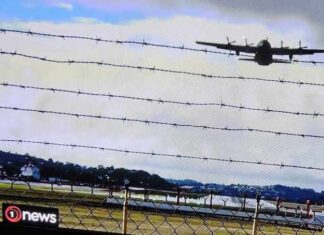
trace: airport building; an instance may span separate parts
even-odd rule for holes
[[[28,163],[28,164],[23,166],[20,170],[21,170],[21,177],[26,178],[37,180],[40,180],[40,172],[39,168],[38,168],[34,165],[32,163]]]

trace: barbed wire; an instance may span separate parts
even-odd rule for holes
[[[297,168],[302,169],[313,170],[324,171],[324,168],[320,167],[305,166],[280,163],[274,163],[264,162],[260,160],[256,161],[240,160],[229,158],[218,158],[202,156],[202,157],[198,156],[194,156],[186,155],[175,154],[161,153],[153,151],[149,152],[144,151],[140,151],[125,149],[105,147],[86,145],[61,143],[45,141],[24,140],[20,139],[0,139],[0,142],[8,142],[20,144],[22,143],[33,144],[37,144],[51,146],[55,146],[75,148],[91,149],[105,151],[120,152],[118,153],[132,154],[152,156],[171,157],[181,159],[191,159],[207,161],[214,161],[225,162],[231,164],[231,163],[248,164],[260,165],[269,166],[273,166],[283,168]]]
[[[303,63],[314,64],[316,66],[318,64],[324,64],[324,61],[319,61],[309,60],[305,60],[293,59],[290,61],[297,63]],[[290,60],[285,60],[286,62]],[[283,60],[282,58],[281,60]]]
[[[324,61],[320,61],[308,60],[292,59],[291,60],[285,59],[277,58],[274,60],[279,61],[286,62],[295,63],[299,63],[312,64],[316,66],[318,64],[324,64]],[[244,56],[246,56],[245,54]]]
[[[232,132],[251,132],[269,134],[273,134],[276,136],[296,136],[294,137],[313,138],[324,139],[324,136],[320,135],[306,134],[295,133],[279,131],[268,130],[253,128],[230,128],[226,126],[224,127],[220,127],[205,125],[187,124],[183,123],[171,122],[157,121],[149,120],[124,117],[115,117],[99,115],[94,115],[77,113],[67,112],[53,111],[37,109],[21,108],[17,107],[5,106],[0,106],[0,109],[17,111],[34,112],[44,114],[49,114],[70,116],[78,118],[87,118],[104,119],[117,121],[141,123],[149,125],[157,125],[170,126],[176,128],[178,127],[195,128],[206,130],[216,130]]]
[[[168,69],[153,67],[142,66],[123,64],[110,63],[101,61],[75,60],[64,60],[48,59],[45,57],[36,56],[19,53],[16,51],[12,52],[4,51],[0,49],[0,55],[5,55],[18,56],[30,59],[41,60],[39,61],[54,63],[71,65],[72,64],[91,64],[101,66],[108,66],[121,68],[136,69],[141,71],[143,70],[155,72],[162,72],[176,74],[182,74],[187,75],[194,76],[207,79],[223,79],[246,80],[251,80],[255,81],[276,83],[287,84],[292,84],[300,86],[304,85],[324,87],[324,83],[314,83],[310,82],[298,81],[286,80],[282,78],[274,79],[270,79],[258,77],[236,76],[216,75],[204,73],[191,72],[187,71],[179,70]]]
[[[99,37],[82,36],[76,35],[69,35],[59,34],[47,33],[37,32],[29,30],[24,30],[10,29],[0,28],[0,33],[15,33],[27,35],[32,36],[37,36],[57,38],[65,39],[69,39],[86,40],[93,41],[97,43],[101,42],[115,44],[132,44],[144,46],[158,47],[172,49],[187,51],[199,52],[215,54],[220,54],[230,56],[234,56],[237,54],[229,52],[229,53],[225,52],[212,50],[195,48],[189,47],[185,47],[184,45],[178,46],[172,45],[147,42],[143,39],[142,41],[126,40],[121,40],[103,39]],[[293,60],[283,59],[278,58],[277,60],[285,62],[302,63],[315,64],[313,65],[320,64],[324,64],[324,61],[307,60],[291,59]],[[240,53],[240,55],[253,58],[255,56],[245,53]]]
[[[95,96],[113,98],[141,101],[152,103],[163,104],[173,104],[186,106],[190,107],[195,106],[217,106],[221,108],[223,107],[236,109],[240,110],[259,111],[265,113],[276,113],[293,115],[298,116],[310,116],[314,118],[319,117],[323,117],[324,113],[314,112],[313,113],[309,112],[290,111],[274,109],[268,107],[266,108],[259,108],[246,106],[241,104],[239,105],[228,104],[223,102],[224,101],[218,102],[202,102],[180,101],[172,100],[141,97],[134,96],[120,95],[110,93],[101,93],[87,92],[78,90],[58,89],[59,88],[33,86],[18,84],[14,84],[6,82],[1,82],[0,86],[7,87],[12,87],[24,89],[28,89],[45,91],[67,93],[79,95]]]
[[[103,39],[99,37],[82,36],[76,35],[65,35],[61,34],[45,33],[37,32],[28,30],[27,32],[26,30],[8,29],[0,28],[0,32],[5,33],[9,32],[10,33],[15,33],[27,35],[32,36],[37,36],[48,37],[66,39],[73,39],[84,40],[93,41],[97,43],[103,42],[105,43],[118,44],[122,45],[123,44],[132,44],[144,46],[158,47],[165,48],[181,50],[188,51],[199,52],[217,54],[221,54],[230,56],[234,56],[236,54],[232,53],[228,53],[224,52],[205,49],[201,49],[189,47],[185,47],[184,45],[178,46],[172,45],[162,44],[147,42],[143,39],[142,41],[126,40],[121,40]],[[248,54],[244,54],[244,56],[247,56],[254,57]]]

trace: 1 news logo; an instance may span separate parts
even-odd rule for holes
[[[22,213],[20,209],[16,206],[10,206],[5,209],[4,214],[5,218],[11,223],[17,223],[21,221],[22,219]]]
[[[59,223],[59,216],[58,209],[54,208],[48,208],[31,206],[21,205],[5,204],[5,202],[2,206],[3,215],[3,222],[7,224],[16,225],[35,226],[48,227],[52,227],[57,228]]]

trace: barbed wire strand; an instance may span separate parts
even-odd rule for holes
[[[124,117],[115,117],[99,115],[94,115],[77,113],[67,112],[53,111],[37,109],[22,108],[16,107],[4,106],[0,106],[0,109],[17,111],[34,112],[44,114],[49,114],[71,116],[77,118],[87,118],[104,119],[117,121],[141,123],[149,125],[151,124],[155,125],[159,125],[175,127],[197,128],[205,130],[216,130],[232,132],[251,132],[267,134],[273,134],[276,136],[294,136],[296,137],[324,139],[324,136],[320,135],[295,133],[279,131],[268,130],[252,128],[230,128],[226,126],[224,127],[220,127],[205,125],[186,124],[182,123],[172,122],[157,121],[141,119],[132,118]]]
[[[51,146],[55,146],[75,148],[91,149],[105,151],[109,151],[122,153],[129,154],[144,155],[151,156],[170,157],[182,159],[191,159],[207,161],[215,161],[226,162],[230,164],[232,163],[247,164],[261,165],[268,166],[273,166],[283,168],[297,168],[302,169],[313,170],[324,171],[324,168],[318,167],[307,166],[287,164],[281,163],[271,163],[260,161],[262,160],[256,161],[238,160],[230,158],[226,159],[227,158],[218,158],[202,156],[203,157],[197,156],[183,155],[177,154],[173,154],[161,153],[153,151],[149,152],[124,149],[105,147],[93,146],[89,145],[71,144],[53,142],[43,141],[26,140],[18,139],[0,139],[0,142],[8,142],[20,144],[22,143],[33,144],[37,144]]]
[[[14,84],[6,82],[1,82],[0,86],[7,87],[12,87],[16,88],[38,90],[45,91],[49,91],[54,93],[58,92],[78,95],[95,96],[109,98],[125,99],[130,100],[142,101],[151,103],[162,104],[172,104],[181,105],[189,107],[196,106],[216,106],[222,108],[222,107],[236,109],[240,110],[257,111],[265,113],[276,113],[293,115],[298,116],[309,116],[314,118],[319,117],[323,117],[324,113],[314,112],[313,113],[309,112],[290,111],[274,109],[268,107],[266,108],[262,108],[250,107],[242,104],[238,105],[229,104],[222,102],[224,101],[218,102],[200,102],[182,101],[178,101],[174,100],[140,97],[134,96],[120,95],[109,93],[111,92],[105,93],[100,93],[88,92],[79,90],[57,89],[59,88],[46,87],[32,86],[20,84]]]
[[[144,46],[158,47],[165,48],[182,50],[187,51],[199,52],[217,54],[221,54],[230,56],[234,56],[236,54],[232,53],[228,53],[224,52],[205,49],[200,49],[196,48],[186,47],[184,45],[178,46],[172,45],[162,44],[147,42],[143,39],[142,41],[126,40],[121,40],[103,39],[99,37],[82,36],[76,35],[65,35],[61,34],[45,33],[37,32],[28,30],[27,32],[26,30],[8,29],[0,28],[0,32],[5,33],[9,32],[10,33],[15,33],[27,35],[32,36],[37,36],[48,37],[66,39],[71,39],[86,40],[93,41],[97,43],[104,42],[104,43],[119,44],[121,45],[126,44],[132,44]],[[252,56],[248,54],[244,54],[244,56]]]
[[[45,57],[36,56],[19,53],[16,51],[12,52],[4,51],[0,49],[0,55],[5,55],[18,56],[30,59],[41,60],[39,61],[54,63],[71,65],[72,64],[92,64],[100,66],[108,66],[121,68],[136,69],[141,71],[146,70],[146,71],[171,73],[174,74],[178,74],[189,75],[203,78],[216,79],[223,79],[246,80],[251,80],[255,81],[276,83],[287,84],[292,84],[300,86],[304,85],[324,87],[324,83],[314,83],[310,82],[298,81],[286,80],[282,78],[275,79],[271,79],[258,77],[236,76],[216,75],[204,73],[191,72],[187,71],[179,70],[167,69],[154,67],[138,66],[136,65],[120,64],[96,61],[80,60],[64,60],[48,59]]]
[[[126,40],[121,40],[103,39],[99,37],[95,37],[75,35],[67,35],[61,34],[47,33],[37,32],[29,30],[24,30],[10,29],[0,28],[0,33],[15,33],[27,35],[32,36],[37,36],[67,39],[88,40],[93,41],[97,43],[101,42],[115,44],[132,44],[144,46],[158,47],[172,49],[187,51],[199,52],[215,54],[221,54],[229,56],[233,56],[237,54],[230,52],[229,53],[225,52],[212,50],[195,48],[189,47],[185,47],[184,45],[178,46],[172,45],[147,42],[143,39],[142,41]],[[275,60],[277,60],[285,62],[302,63],[314,64],[315,65],[320,64],[324,64],[324,61],[307,60],[291,59],[293,60],[279,59],[279,58]],[[255,56],[245,53],[240,53],[240,55],[247,57],[253,57]]]

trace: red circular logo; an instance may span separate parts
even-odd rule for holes
[[[4,214],[5,214],[5,217],[9,222],[14,223],[20,222],[22,218],[22,213],[20,209],[16,206],[11,206],[7,207]]]

